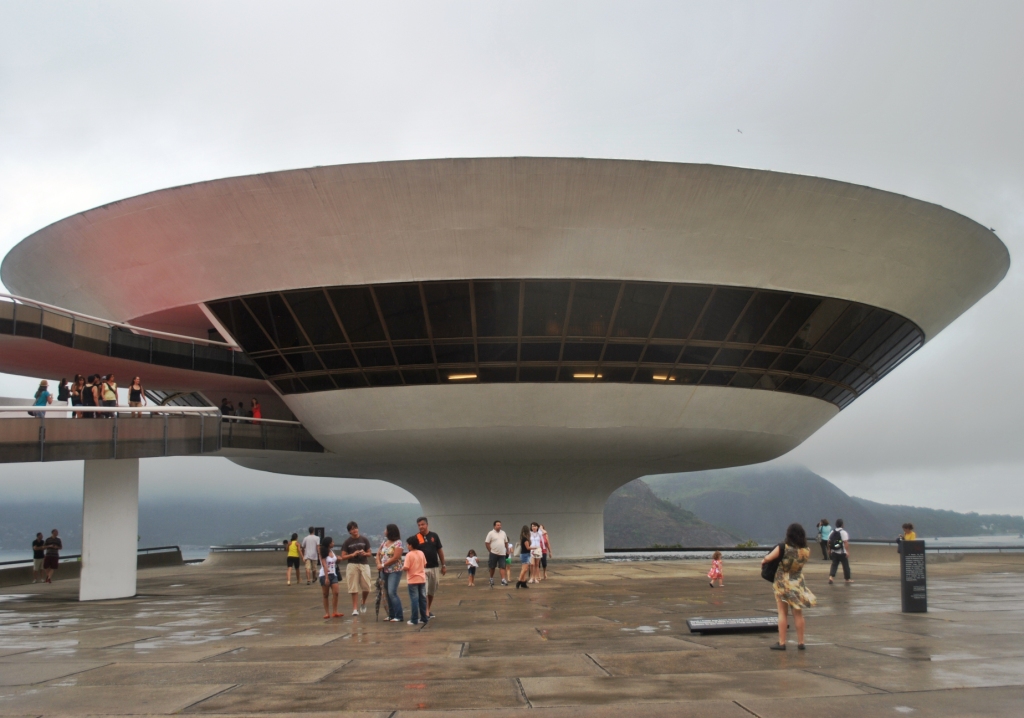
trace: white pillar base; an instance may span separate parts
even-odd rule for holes
[[[84,462],[82,564],[79,600],[84,601],[130,597],[136,595],[138,534],[138,505],[139,459],[89,460]]]
[[[604,536],[603,513],[606,500],[617,487],[635,478],[628,470],[613,466],[567,465],[477,465],[473,466],[449,466],[433,471],[425,470],[414,478],[393,481],[414,494],[419,500],[432,530],[438,533],[444,545],[448,566],[457,570],[462,568],[467,551],[472,547],[482,559],[481,566],[486,566],[485,537],[497,519],[513,544],[518,543],[521,527],[537,521],[549,532],[553,559],[604,558]],[[401,531],[411,534],[416,530],[401,526]]]

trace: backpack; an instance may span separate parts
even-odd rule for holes
[[[843,539],[839,529],[833,529],[832,533],[829,535],[828,544],[829,552],[840,554],[844,552]]]
[[[781,560],[785,553],[785,543],[781,543],[776,547],[779,551],[779,554],[777,558],[761,565],[761,576],[766,580],[774,583]]]

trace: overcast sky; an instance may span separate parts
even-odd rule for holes
[[[621,158],[734,165],[821,176],[889,190],[943,205],[996,229],[1015,261],[1024,245],[1024,4],[1019,2],[605,3],[418,3],[90,2],[0,4],[0,255],[37,228],[87,208],[159,188],[227,176],[327,164],[418,158],[525,155]],[[855,496],[950,509],[1024,513],[1023,372],[1018,369],[1024,345],[1024,281],[1017,261],[998,288],[783,461],[804,463]],[[144,461],[143,491],[279,493],[291,480],[241,470],[223,460],[183,459]],[[6,465],[0,473],[0,501],[46,475],[57,492],[80,492],[81,464],[40,466]],[[324,485],[399,500],[407,494],[374,481]],[[0,395],[30,396],[33,380],[0,375]]]

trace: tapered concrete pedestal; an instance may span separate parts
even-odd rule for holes
[[[79,600],[84,601],[130,597],[136,595],[138,532],[138,503],[139,459],[89,460],[84,461],[82,565]]]

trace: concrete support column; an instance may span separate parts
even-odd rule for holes
[[[130,597],[136,595],[138,532],[139,459],[89,460],[84,461],[82,564],[79,599],[83,601]]]
[[[618,487],[635,477],[616,468],[588,466],[493,466],[448,467],[432,476],[397,482],[418,498],[432,529],[440,535],[450,564],[459,567],[468,549],[473,548],[486,559],[484,540],[494,521],[499,519],[512,544],[517,542],[521,527],[535,521],[543,525],[549,533],[554,558],[598,558],[604,555],[603,510],[608,496]]]

